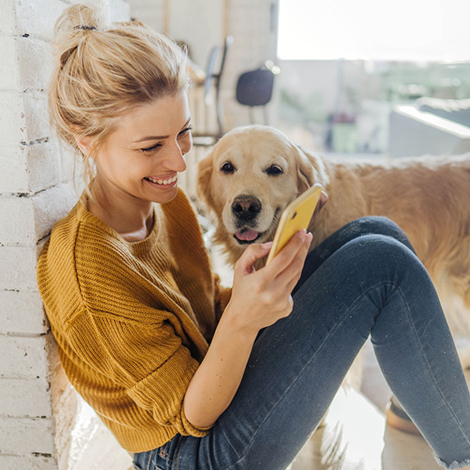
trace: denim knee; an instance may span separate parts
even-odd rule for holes
[[[408,244],[389,234],[380,234],[374,233],[360,236],[344,245],[341,249],[342,253],[344,269],[350,269],[351,274],[355,273],[364,283],[364,287],[384,283],[390,286],[401,286],[405,283],[413,286],[417,289],[428,289],[432,287],[427,271]]]
[[[343,229],[359,235],[368,235],[372,234],[388,236],[393,238],[402,243],[414,252],[414,250],[408,238],[400,226],[390,219],[383,216],[365,216],[354,220],[348,224],[347,223]]]
[[[412,245],[405,234],[399,226],[391,220],[385,217],[377,216],[366,216],[354,220],[342,227],[326,239],[308,255],[301,277],[293,292],[295,293],[312,274],[334,253],[339,249],[354,240],[369,235],[379,235],[391,238],[399,242],[414,252]]]

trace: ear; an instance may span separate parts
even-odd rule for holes
[[[209,208],[213,210],[215,205],[211,192],[211,182],[213,170],[213,152],[212,152],[204,158],[198,163],[197,170],[197,174],[196,193],[199,199],[209,207]]]
[[[320,183],[325,189],[328,189],[330,181],[329,173],[325,163],[321,157],[305,150],[299,146],[294,145],[297,159],[298,185],[300,194],[316,183]]]
[[[74,137],[75,140],[77,145],[82,152],[85,156],[92,156],[91,148],[92,146],[92,137],[86,136],[80,136],[79,134],[75,134]]]
[[[305,153],[298,146],[294,146],[295,150],[297,154],[297,165],[298,187],[299,194],[303,193],[315,183],[314,178],[314,168],[313,164]]]

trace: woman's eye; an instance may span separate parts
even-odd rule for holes
[[[272,165],[265,170],[268,175],[273,176],[277,176],[283,173],[283,169],[278,165]]]
[[[154,151],[158,148],[162,146],[160,143],[158,143],[151,147],[145,148],[140,149],[142,152],[147,153]]]
[[[192,129],[192,126],[188,126],[188,127],[182,130],[179,134],[179,136],[185,136],[185,135],[189,134]]]
[[[221,170],[222,172],[226,174],[230,174],[234,173],[235,169],[231,162],[226,162],[222,165]]]

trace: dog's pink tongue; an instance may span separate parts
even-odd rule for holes
[[[238,231],[235,235],[239,240],[246,241],[251,241],[255,240],[258,236],[259,232],[249,229],[245,229]]]

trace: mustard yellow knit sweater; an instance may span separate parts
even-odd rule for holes
[[[124,448],[133,452],[146,451],[161,446],[177,434],[204,436],[209,428],[195,428],[186,418],[183,411],[183,399],[190,381],[205,353],[219,317],[229,298],[230,290],[219,288],[217,275],[213,277],[197,219],[187,197],[180,191],[172,202],[154,207],[154,226],[148,238],[138,242],[127,242],[112,229],[88,211],[84,203],[79,202],[67,217],[57,222],[40,257],[38,267],[38,284],[52,330],[57,342],[62,364],[71,383],[98,414]]]

